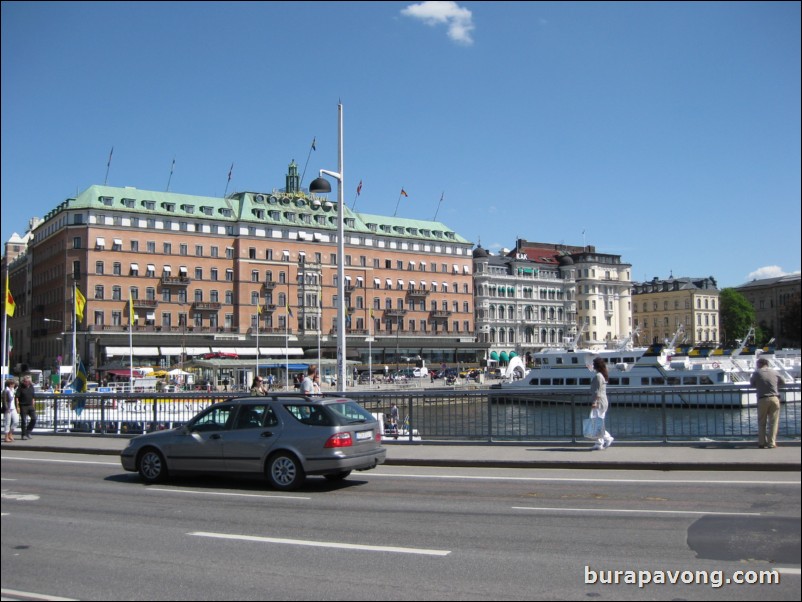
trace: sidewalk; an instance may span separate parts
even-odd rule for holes
[[[802,469],[800,441],[781,442],[776,449],[759,449],[754,441],[705,441],[674,443],[627,442],[616,441],[611,448],[601,451],[590,451],[592,442],[517,443],[441,442],[387,443],[387,465],[510,468],[552,468],[638,470],[792,471],[799,473]],[[111,455],[118,455],[127,444],[128,437],[101,436],[70,434],[38,433],[32,439],[23,441],[18,438],[12,443],[2,443],[2,452],[19,450]]]

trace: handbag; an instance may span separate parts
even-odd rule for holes
[[[583,437],[590,439],[599,439],[603,436],[605,431],[603,418],[595,417],[591,417],[583,419],[582,426]]]

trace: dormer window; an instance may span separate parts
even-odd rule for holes
[[[258,219],[264,219],[265,215],[265,213],[264,209],[252,209],[252,212],[254,216]]]
[[[195,205],[185,204],[181,207],[186,213],[190,214],[194,214],[195,210]]]
[[[201,210],[204,214],[209,216],[213,215],[213,207],[209,206],[201,206]]]
[[[168,212],[175,212],[175,203],[171,203],[165,202],[166,203],[162,203],[162,208]]]
[[[155,210],[155,201],[149,200],[143,200],[142,202],[142,206],[147,210],[151,211]]]
[[[130,208],[134,208],[135,206],[135,199],[129,198],[123,198],[121,202],[125,207]]]
[[[222,208],[220,209],[219,210],[220,214],[224,216],[225,217],[231,217],[232,213],[231,209],[227,208]]]

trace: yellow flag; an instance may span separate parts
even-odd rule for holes
[[[16,304],[14,299],[9,289],[8,279],[6,279],[6,294],[5,311],[8,316],[14,316]]]
[[[75,290],[75,313],[77,317],[79,322],[82,322],[84,318],[84,311],[86,303],[86,298],[80,291],[76,285]]]
[[[132,294],[129,289],[129,324],[133,324],[135,319],[134,308]]]

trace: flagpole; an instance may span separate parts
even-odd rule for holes
[[[257,310],[256,319],[256,358],[255,373],[255,377],[258,377],[259,373],[259,325],[261,314],[261,305],[259,305]]]
[[[7,352],[7,334],[8,302],[9,280],[9,273],[7,270],[6,275],[5,289],[6,293],[4,304],[3,323],[3,333],[2,337],[3,353],[2,361],[3,363],[3,378],[5,378],[11,374],[9,363],[9,355]]]
[[[175,157],[172,162],[170,173],[167,184],[166,191],[169,192],[171,180],[173,173],[175,162]]]
[[[129,287],[129,392],[133,392],[133,331],[134,327],[133,322],[133,300],[131,291]]]
[[[395,217],[396,216],[398,207],[399,207],[401,198],[403,194],[403,189],[402,187],[402,191],[399,195],[396,207],[394,213],[393,217]]]
[[[433,221],[436,221],[437,215],[439,212],[440,205],[442,204],[444,196],[444,190],[441,195],[440,201],[439,201],[437,210],[433,219]]]
[[[304,168],[302,174],[299,184],[299,188],[303,189],[302,188],[303,181],[308,164],[311,156],[311,152],[316,149],[316,137],[313,137],[313,139]]]
[[[112,158],[114,147],[112,147],[110,153],[109,158],[107,163],[107,167],[106,174],[104,180],[104,187],[107,183],[108,175],[109,173],[110,165]]]
[[[76,291],[77,287],[77,283],[73,283],[74,288],[73,293],[74,300],[73,325],[72,356],[72,369],[73,367],[72,375],[73,381],[77,375],[77,324],[78,320],[77,307],[77,296]]]
[[[234,162],[233,164],[233,161],[228,175],[228,177],[227,182],[224,193],[223,198],[226,198],[228,186],[229,186],[232,175]]]

